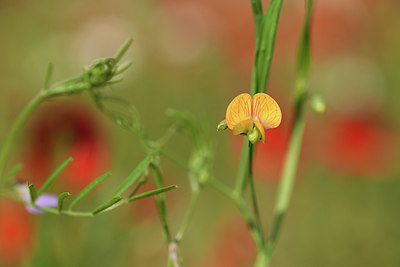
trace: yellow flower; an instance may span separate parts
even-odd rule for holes
[[[278,127],[281,121],[282,116],[280,108],[273,98],[264,93],[255,94],[252,98],[248,93],[243,93],[234,98],[227,108],[226,115],[226,121],[228,128],[232,130],[234,135],[238,135],[242,134],[247,135],[250,141],[254,144],[260,139],[265,143],[265,130]]]

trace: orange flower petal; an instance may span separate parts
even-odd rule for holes
[[[250,95],[246,93],[243,93],[234,98],[230,104],[229,105],[226,112],[226,121],[229,128],[229,129],[233,130],[235,126],[239,124],[240,122],[245,120],[249,118],[251,118],[251,107],[252,99]]]
[[[254,95],[253,100],[253,117],[255,121],[259,121],[265,129],[275,128],[280,125],[282,116],[280,108],[273,98],[264,93],[259,93]]]

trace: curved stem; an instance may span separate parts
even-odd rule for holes
[[[32,112],[45,98],[45,94],[40,93],[32,99],[25,108],[19,116],[13,125],[11,129],[4,142],[0,155],[0,181],[2,181],[3,176],[7,161],[7,158],[9,154],[12,145],[15,139],[17,134],[21,127]]]

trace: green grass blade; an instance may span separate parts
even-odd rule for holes
[[[20,163],[16,164],[4,177],[3,183],[4,181],[4,183],[8,183],[22,168],[22,164]]]
[[[62,193],[58,196],[58,210],[60,214],[62,210],[66,199],[72,195],[68,192],[64,192]]]
[[[120,196],[116,196],[95,208],[92,212],[93,215],[95,215],[109,208],[120,201],[123,198]]]
[[[172,185],[164,187],[149,191],[133,196],[128,199],[129,202],[132,201],[140,199],[151,196],[166,192],[175,189],[179,188],[178,187],[177,185]]]
[[[131,173],[125,180],[118,189],[115,193],[114,196],[115,197],[120,195],[132,185],[140,176],[146,169],[149,165],[153,159],[153,155],[148,155],[143,161],[139,163],[139,164]]]
[[[71,209],[83,198],[93,190],[101,183],[106,179],[112,175],[111,172],[107,172],[96,179],[82,190],[73,200],[70,204],[69,207],[69,209]]]
[[[256,93],[264,92],[269,78],[270,71],[273,55],[278,24],[283,1],[284,0],[271,0],[267,10],[262,19],[261,24],[259,31],[259,36],[256,44],[255,69],[253,80],[253,83],[251,87],[251,94],[253,95]]]
[[[133,39],[130,39],[125,42],[117,53],[115,57],[114,56],[115,62],[116,63],[118,63],[127,51],[131,45],[133,41]]]
[[[50,85],[50,82],[53,71],[53,64],[50,62],[48,65],[47,71],[44,84],[44,89],[48,89]]]
[[[35,202],[38,196],[38,195],[36,191],[36,189],[35,189],[33,184],[29,184],[28,186],[31,200],[32,204],[33,203]]]
[[[52,173],[39,190],[38,192],[38,196],[39,196],[44,192],[54,183],[58,176],[61,172],[69,163],[72,159],[72,157],[68,157],[65,161],[58,166],[56,170]]]

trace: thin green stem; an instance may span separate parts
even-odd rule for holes
[[[165,194],[161,194],[155,198],[158,210],[158,211],[162,225],[168,244],[171,240],[171,236],[169,226],[167,220],[167,208]],[[150,165],[153,176],[155,182],[157,187],[159,188],[163,187],[163,180],[161,171],[157,164],[150,164]]]
[[[259,30],[261,23],[263,15],[263,9],[262,5],[261,0],[251,0],[252,9],[253,13],[253,17],[255,30],[255,35],[256,41],[258,40],[259,32]]]
[[[270,232],[270,236],[268,242],[268,246],[270,247],[274,246],[280,229],[281,223],[286,212],[287,211],[292,192],[297,169],[298,162],[301,148],[302,139],[305,127],[304,108],[305,97],[304,96],[299,99],[297,106],[297,111],[292,132],[285,162],[282,176],[278,191],[274,214],[274,221]]]
[[[264,236],[265,236],[258,206],[258,200],[257,202],[256,192],[254,184],[252,171],[253,167],[252,165],[253,163],[254,146],[250,141],[248,144],[249,156],[248,177],[251,193],[251,194],[254,216],[256,220],[258,230],[259,230],[261,237],[262,243],[264,243]]]
[[[269,258],[270,256],[267,250],[266,249],[262,249],[258,251],[254,266],[255,267],[267,267],[269,264]]]
[[[238,169],[236,182],[235,191],[238,195],[242,195],[245,189],[247,180],[248,168],[249,164],[248,163],[249,159],[248,138],[244,137],[239,163],[239,167]]]
[[[144,183],[145,185],[146,180],[142,180],[144,181],[139,181],[135,186],[131,193],[128,195],[128,199],[129,198],[135,195],[135,194]]]
[[[169,127],[162,137],[157,140],[156,142],[160,148],[164,147],[167,142],[173,137],[177,130],[175,126],[170,126],[172,127]]]
[[[19,116],[13,125],[8,135],[5,140],[2,148],[0,154],[0,181],[2,181],[4,172],[6,166],[7,160],[10,150],[11,147],[21,127],[32,112],[45,98],[44,94],[39,93],[39,94],[32,99],[25,108]]]
[[[183,222],[177,233],[175,237],[175,241],[178,243],[180,243],[184,234],[188,227],[190,222],[191,221],[196,207],[198,202],[199,196],[200,195],[199,191],[193,191],[192,194],[187,212]]]

